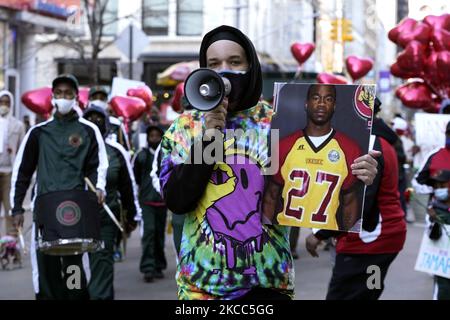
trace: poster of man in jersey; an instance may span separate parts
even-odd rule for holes
[[[263,223],[354,232],[360,232],[365,185],[353,175],[350,167],[354,160],[368,152],[375,95],[375,85],[288,84],[276,83],[275,88],[274,108],[276,113],[272,121],[272,129],[279,129],[278,155],[271,155],[278,158],[278,172],[270,177],[264,197]]]

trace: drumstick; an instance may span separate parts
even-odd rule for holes
[[[22,231],[22,227],[18,227],[18,233],[20,244],[22,248],[24,255],[28,253],[27,252],[24,239]]]
[[[122,232],[124,232],[124,230],[120,224],[117,220],[114,214],[107,205],[107,204],[103,202],[102,205],[105,210],[116,225],[120,230]],[[85,181],[91,190],[92,191],[96,193],[96,189],[92,183],[89,179],[90,178],[85,177]]]

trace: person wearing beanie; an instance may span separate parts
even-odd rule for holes
[[[22,142],[16,157],[13,168],[10,197],[15,227],[23,227],[24,217],[23,201],[33,175],[36,171],[36,178],[35,191],[36,203],[45,196],[57,193],[61,194],[87,190],[85,177],[89,178],[96,189],[96,197],[99,203],[103,203],[105,196],[106,174],[108,167],[108,160],[103,139],[99,129],[92,123],[79,116],[74,108],[77,104],[78,88],[78,81],[73,75],[65,74],[54,79],[52,85],[52,103],[56,110],[52,117],[46,121],[33,126],[28,132]],[[31,258],[32,262],[33,284],[37,300],[58,300],[65,299],[69,300],[88,299],[86,270],[83,263],[83,255],[48,255],[39,250],[35,249],[39,239],[39,230],[41,226],[38,222],[37,205],[33,213],[32,246]],[[79,286],[72,288],[67,287],[67,281],[75,265],[80,272]],[[53,218],[61,225],[67,222],[58,216]],[[96,213],[97,206],[91,210]]]

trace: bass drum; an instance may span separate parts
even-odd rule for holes
[[[86,252],[96,252],[104,247],[103,241],[100,240],[100,206],[97,201],[95,193],[84,190],[69,190],[53,192],[38,196],[35,201],[34,212],[37,225],[38,235],[37,242],[38,250],[48,255],[61,256],[75,255],[82,254]]]

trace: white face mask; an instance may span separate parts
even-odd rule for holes
[[[104,110],[106,110],[108,106],[108,103],[102,100],[94,100],[89,102],[89,106],[93,106],[94,105],[103,109]]]
[[[70,99],[57,99],[53,98],[52,100],[52,104],[59,112],[60,113],[64,115],[70,112],[73,108],[75,104],[76,100],[74,99],[68,100]]]
[[[6,116],[9,112],[9,108],[6,106],[2,105],[1,107],[0,105],[0,116]]]
[[[447,201],[449,197],[448,188],[438,188],[434,190],[434,194],[437,200],[442,201]]]

